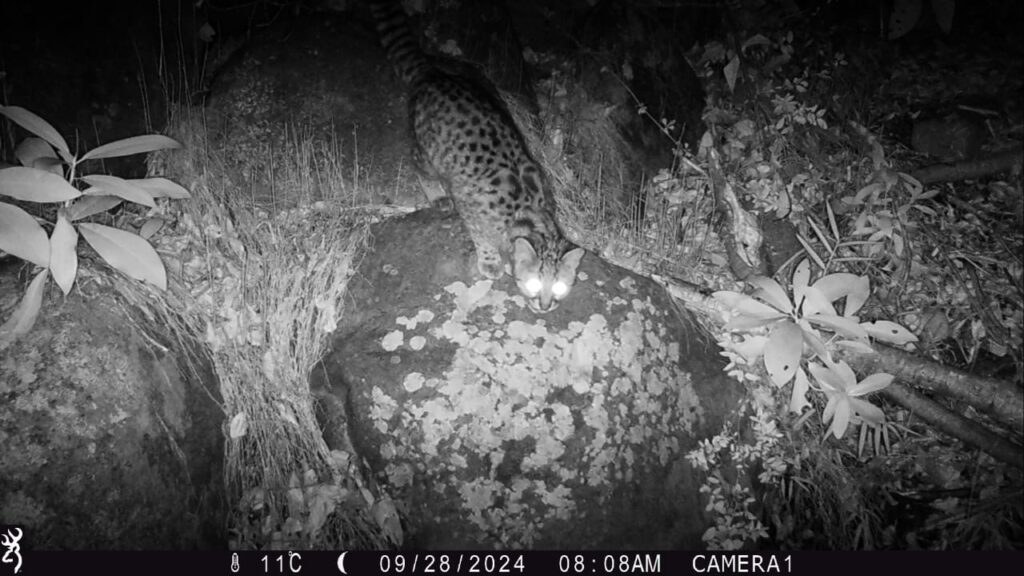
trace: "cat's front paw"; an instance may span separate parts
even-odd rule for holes
[[[453,200],[447,194],[446,196],[435,198],[432,202],[433,207],[443,212],[448,213],[453,212],[455,208]]]
[[[496,280],[501,278],[505,272],[505,267],[501,261],[487,261],[478,258],[477,266],[480,273],[485,277],[492,280]]]

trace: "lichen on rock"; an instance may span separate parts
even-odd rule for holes
[[[620,541],[631,533],[630,525],[652,523],[666,528],[678,520],[673,509],[690,497],[679,497],[678,486],[666,486],[666,478],[679,470],[682,452],[705,417],[706,362],[688,363],[682,352],[695,344],[685,339],[694,337],[658,286],[605,263],[590,261],[589,280],[579,283],[560,310],[542,316],[531,313],[510,279],[466,283],[465,278],[420,272],[387,259],[398,252],[386,250],[379,256],[402,272],[398,276],[367,276],[365,288],[353,287],[353,299],[373,293],[378,311],[356,318],[339,338],[339,345],[329,364],[337,367],[336,379],[345,382],[357,443],[373,469],[405,504],[416,544],[429,545],[433,540],[426,534],[444,531],[445,543],[464,546],[596,546]],[[634,527],[632,546],[650,546],[652,542]],[[426,263],[423,269],[459,271],[459,266]],[[403,276],[419,279],[415,291],[404,286]],[[693,526],[683,529],[698,534],[704,527]]]

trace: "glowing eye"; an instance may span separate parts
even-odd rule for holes
[[[552,287],[552,292],[554,296],[559,297],[564,296],[568,291],[568,287],[565,282],[560,281],[556,281]]]
[[[543,285],[540,279],[536,277],[532,277],[524,283],[524,287],[526,291],[532,295],[538,294],[541,290]]]

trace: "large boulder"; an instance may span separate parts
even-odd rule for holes
[[[75,291],[66,298],[54,287],[48,293],[33,330],[0,350],[0,524],[18,524],[32,549],[173,549],[224,548],[228,541],[223,529],[228,510],[223,481],[223,413],[218,403],[215,382],[207,368],[193,363],[192,368],[172,333],[162,328],[142,328],[144,314],[94,283],[83,289],[81,277]],[[0,284],[3,303],[20,296],[23,288],[1,269]]]
[[[740,388],[724,376],[718,356],[657,284],[587,254],[572,292],[555,311],[540,316],[532,312],[508,275],[493,283],[476,276],[472,245],[459,218],[436,210],[425,210],[376,225],[372,245],[350,283],[346,309],[325,373],[315,384],[332,406],[345,405],[348,418],[327,420],[326,438],[347,438],[397,502],[407,522],[406,544],[424,548],[514,547],[608,548],[651,548],[698,547],[707,524],[699,494],[700,478],[694,475],[683,454],[718,429],[735,404]]]
[[[286,18],[255,34],[217,74],[204,108],[208,142],[224,160],[222,177],[229,177],[259,204],[292,207],[306,199],[319,200],[343,195],[352,201],[414,205],[421,199],[408,158],[405,97],[406,87],[393,75],[372,26],[349,15],[325,12]]]

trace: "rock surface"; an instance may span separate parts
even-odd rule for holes
[[[84,297],[78,290],[65,300],[54,287],[33,330],[0,352],[0,524],[20,524],[24,533],[23,546],[38,549],[104,550],[225,548],[228,539],[223,530],[226,508],[222,478],[224,438],[219,429],[224,417],[212,393],[186,378],[179,369],[174,351],[152,345],[151,336],[144,337],[125,313],[125,307],[109,294]]]
[[[360,455],[387,487],[407,522],[406,545],[419,548],[697,548],[706,525],[698,490],[701,482],[692,472],[683,455],[701,439],[717,431],[738,397],[738,387],[724,376],[718,354],[704,345],[694,324],[683,319],[660,286],[587,254],[572,294],[553,312],[539,316],[530,311],[508,275],[493,283],[476,277],[472,247],[461,221],[453,215],[429,209],[377,225],[373,243],[349,287],[348,307],[327,363],[328,392],[347,405],[347,431]],[[341,433],[327,429],[328,439]]]

